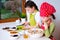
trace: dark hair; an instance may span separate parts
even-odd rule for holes
[[[55,15],[53,14],[51,14],[52,18],[55,19],[56,19]]]
[[[27,1],[25,4],[25,8],[28,7],[32,8],[34,6],[37,11],[38,9],[38,8],[36,4],[32,1]]]

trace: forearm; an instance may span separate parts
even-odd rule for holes
[[[49,31],[50,29],[50,34],[52,34],[53,33],[55,28],[55,24],[53,23],[51,23],[50,26]]]
[[[48,29],[47,28],[44,32],[44,33],[46,37],[50,37],[51,34],[50,33]]]
[[[54,23],[51,23],[49,27],[50,28],[45,29],[45,35],[46,37],[50,37],[52,34],[55,28],[54,25],[55,27]]]
[[[50,37],[50,31],[47,23],[45,21],[44,25],[45,29],[44,31],[46,32],[44,32],[46,37]]]

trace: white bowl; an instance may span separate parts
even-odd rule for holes
[[[38,38],[43,36],[43,34],[41,33],[39,34],[31,34],[30,37],[34,38]]]
[[[30,37],[34,38],[38,38],[43,36],[43,32],[44,33],[42,29],[33,29],[30,31],[34,31],[36,33],[31,33]],[[38,32],[35,31],[38,30]]]

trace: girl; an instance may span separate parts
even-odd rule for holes
[[[27,14],[27,22],[25,22],[25,25],[29,24],[31,27],[38,27],[36,26],[40,25],[41,21],[38,8],[34,2],[32,1],[28,1],[25,3],[25,7]]]
[[[40,10],[40,15],[42,19],[42,22],[41,29],[45,30],[44,31],[45,36],[51,38],[51,40],[55,40],[56,39],[52,37],[52,34],[54,30],[55,26],[54,22],[52,21],[51,16],[54,20],[55,18],[54,13],[56,12],[55,8],[51,5],[46,2],[45,2],[41,5]]]

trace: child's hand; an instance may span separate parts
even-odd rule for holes
[[[44,24],[45,30],[48,29],[48,24],[45,22]]]
[[[26,22],[24,24],[25,26],[29,24],[30,23]]]

